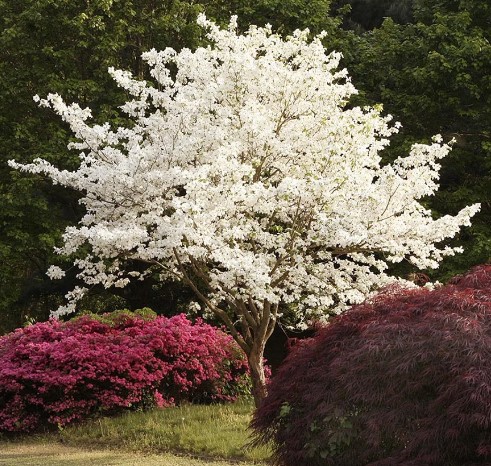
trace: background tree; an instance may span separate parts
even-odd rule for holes
[[[415,0],[413,5],[414,21],[407,24],[399,24],[388,18],[379,28],[358,36],[344,49],[347,43],[340,43],[347,65],[360,92],[355,101],[359,104],[383,102],[385,110],[404,123],[402,129],[384,155],[386,162],[405,152],[413,142],[424,139],[428,134],[441,133],[445,139],[456,138],[452,153],[443,162],[440,191],[425,204],[437,213],[455,213],[468,202],[482,201],[482,210],[475,219],[471,228],[465,229],[455,240],[464,247],[467,253],[447,260],[439,270],[430,273],[433,279],[445,280],[475,264],[486,262],[491,256],[490,166],[489,161],[491,146],[489,123],[491,119],[491,82],[489,78],[491,63],[490,24],[488,20],[491,9],[489,2],[476,0],[470,1],[449,0],[438,2]]]
[[[291,33],[296,29],[302,29],[309,28],[314,35],[324,31],[335,31],[341,22],[332,15],[332,0],[313,0],[309,2],[304,0],[234,0],[230,1],[224,0],[216,0],[203,3],[204,10],[209,17],[228,24],[231,15],[237,15],[239,27],[245,31],[251,23],[262,27],[269,23],[274,30],[281,34]]]
[[[397,23],[404,24],[413,21],[413,4],[414,0],[336,0],[332,6],[332,10],[342,9],[345,11],[343,23],[343,27],[347,29],[356,31],[360,33],[380,27],[385,18],[391,18]]]
[[[456,251],[440,243],[455,234],[478,209],[478,205],[464,208],[455,217],[447,216],[437,219],[417,201],[437,190],[439,161],[449,150],[437,137],[432,145],[414,144],[409,155],[381,168],[379,154],[388,144],[388,137],[398,130],[375,108],[344,107],[355,90],[344,71],[337,71],[339,54],[326,54],[319,37],[308,44],[306,32],[297,32],[284,41],[268,28],[251,27],[245,36],[238,34],[233,20],[225,31],[201,16],[199,22],[207,28],[212,47],[178,51],[169,48],[144,54],[158,87],[134,79],[127,71],[110,71],[115,79],[134,98],[123,106],[133,124],[114,128],[107,124],[88,126],[91,111],[76,104],[67,106],[59,95],[51,94],[40,104],[52,107],[70,126],[79,142],[70,145],[79,151],[80,165],[76,170],[61,170],[42,158],[26,165],[10,162],[13,167],[49,176],[54,182],[80,191],[87,211],[79,226],[66,228],[61,253],[72,256],[84,283],[121,288],[157,269],[164,279],[176,278],[192,288],[204,308],[223,321],[248,358],[257,405],[265,395],[264,347],[285,307],[292,308],[300,325],[363,300],[368,293],[390,281],[386,264],[408,260],[418,267],[436,267],[442,258]],[[72,312],[85,290],[77,288],[67,295],[71,302],[58,313]],[[63,277],[60,267],[50,267],[51,278]],[[134,269],[135,261],[149,265],[146,270]]]

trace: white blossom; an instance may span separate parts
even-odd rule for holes
[[[66,272],[61,269],[61,268],[57,266],[51,265],[48,269],[46,273],[49,278],[54,279],[60,279],[64,277]]]
[[[85,295],[87,293],[88,289],[84,287],[80,287],[76,286],[72,291],[68,292],[65,296],[67,300],[67,304],[59,307],[56,311],[52,312],[52,317],[58,318],[64,315],[69,314],[75,312],[77,302],[82,299]]]
[[[79,226],[67,228],[60,254],[91,253],[75,262],[85,283],[124,287],[132,278],[141,279],[142,274],[124,271],[128,261],[141,261],[159,268],[162,278],[188,278],[201,273],[208,287],[207,305],[229,308],[243,303],[261,310],[267,301],[277,309],[287,305],[297,313],[299,325],[363,300],[372,291],[394,280],[386,274],[388,263],[407,260],[421,268],[436,267],[443,258],[459,250],[444,245],[480,209],[476,204],[465,208],[456,215],[437,218],[418,201],[434,194],[438,187],[439,161],[450,149],[438,135],[430,145],[415,144],[409,155],[382,167],[380,154],[400,126],[381,114],[381,108],[346,107],[355,90],[345,70],[338,70],[340,54],[326,53],[319,36],[308,42],[308,31],[297,31],[285,41],[268,28],[251,27],[245,35],[237,34],[235,17],[227,29],[221,29],[202,15],[197,22],[207,29],[212,46],[195,50],[151,50],[143,55],[158,85],[138,81],[125,71],[109,69],[116,82],[134,97],[122,107],[135,122],[129,128],[87,124],[91,112],[75,104],[67,105],[58,94],[51,94],[45,99],[34,98],[41,105],[50,106],[68,123],[79,141],[70,147],[80,152],[80,167],[74,171],[60,170],[41,158],[24,165],[11,161],[10,166],[33,173],[44,173],[56,183],[82,191],[86,213]],[[78,288],[68,296],[72,303],[57,313],[71,312],[84,291]],[[61,270],[52,266],[47,273],[53,278],[61,278]]]

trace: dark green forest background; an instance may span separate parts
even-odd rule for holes
[[[19,173],[6,166],[9,159],[27,162],[39,156],[68,169],[76,167],[77,157],[65,148],[72,134],[52,112],[37,107],[31,96],[58,92],[68,101],[76,101],[92,109],[98,123],[107,120],[117,123],[122,117],[116,109],[127,97],[113,82],[107,73],[108,66],[130,70],[141,78],[147,77],[147,71],[139,56],[148,49],[195,47],[207,43],[195,21],[197,14],[202,11],[221,24],[227,24],[231,14],[238,14],[240,27],[270,23],[276,31],[286,35],[295,29],[309,27],[314,34],[326,29],[325,47],[343,52],[342,66],[347,67],[359,92],[352,105],[383,103],[385,112],[392,114],[404,126],[384,155],[387,162],[408,151],[413,141],[427,142],[433,134],[441,133],[445,140],[456,139],[453,151],[443,162],[440,193],[424,202],[438,215],[453,214],[468,203],[481,202],[482,208],[471,227],[464,229],[452,243],[465,247],[464,254],[447,259],[438,270],[425,271],[432,280],[444,281],[476,264],[487,262],[491,256],[491,43],[491,8],[489,0],[195,0],[0,0],[1,19],[0,60],[0,334],[33,320],[44,320],[76,283],[75,270],[62,281],[51,282],[44,274],[50,263],[68,267],[53,251],[67,225],[76,223],[83,214],[76,193],[56,186],[41,177]],[[149,306],[162,313],[179,312],[190,298],[190,291],[174,283],[161,284],[155,279],[113,294],[95,287],[80,307],[96,311]],[[393,271],[405,276],[415,271],[404,264]]]

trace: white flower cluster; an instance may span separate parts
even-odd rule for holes
[[[127,260],[138,260],[160,266],[164,277],[182,277],[190,268],[205,275],[210,291],[210,303],[237,302],[287,304],[302,318],[359,302],[370,292],[392,280],[386,273],[387,263],[407,259],[419,267],[436,267],[441,259],[457,250],[441,245],[444,239],[454,236],[480,208],[477,204],[466,208],[456,215],[436,219],[417,201],[436,192],[440,159],[450,150],[438,137],[431,145],[416,144],[409,155],[381,168],[380,154],[399,125],[390,125],[390,116],[381,116],[379,108],[345,107],[351,95],[356,92],[345,70],[338,70],[340,54],[326,54],[319,36],[308,42],[308,31],[298,31],[285,40],[267,28],[252,27],[243,35],[237,33],[235,19],[225,31],[201,15],[198,22],[207,29],[212,46],[177,52],[171,48],[143,54],[157,86],[133,79],[128,72],[109,70],[114,78],[134,98],[122,107],[135,122],[130,128],[86,124],[91,113],[75,104],[68,105],[56,94],[39,103],[53,108],[70,126],[80,142],[71,146],[80,152],[80,167],[74,172],[63,171],[40,159],[26,166],[10,161],[12,167],[49,176],[53,181],[82,191],[86,214],[80,226],[67,228],[60,254],[72,254],[89,245],[90,255],[76,263],[85,282],[124,287],[131,276],[121,270]],[[62,275],[58,268],[49,269],[53,279]]]

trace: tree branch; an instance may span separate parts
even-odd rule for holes
[[[177,252],[176,248],[173,248],[174,255],[178,264],[184,280],[193,290],[200,301],[214,313],[217,317],[221,319],[231,333],[233,337],[247,355],[250,351],[250,347],[235,327],[232,321],[225,311],[219,308],[209,301],[200,291],[195,284],[189,277],[181,260]]]

